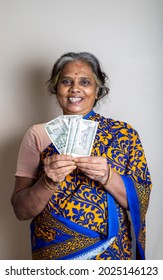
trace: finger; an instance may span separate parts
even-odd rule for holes
[[[96,176],[100,177],[105,176],[107,171],[105,169],[99,170],[93,170],[86,168],[80,168],[80,170],[88,176],[90,175],[95,176]]]
[[[73,166],[77,166],[76,165],[74,161],[66,160],[68,161],[61,160],[63,161],[52,161],[49,166],[51,167],[49,168],[55,169],[59,169],[63,167]]]
[[[54,154],[56,155],[49,156],[44,159],[44,162],[49,163],[55,161],[72,161],[74,158],[73,157],[69,155],[59,154]]]
[[[70,156],[60,155],[54,155],[54,156],[46,158],[44,161],[44,165],[46,166],[50,166],[52,168],[56,168],[56,169],[64,166],[73,165],[74,167],[75,163],[72,159],[74,158]]]
[[[48,169],[46,170],[45,168],[45,172],[49,178],[51,178],[53,181],[58,182],[63,181],[62,178],[64,178],[74,170],[77,168],[75,166],[71,167],[73,166],[65,168],[59,168],[61,169],[54,172],[54,170],[52,169]]]
[[[52,161],[54,157],[55,160],[73,160],[73,157],[70,155],[62,154],[59,154],[51,156]]]
[[[81,157],[78,157],[74,158],[74,162],[79,163],[88,163],[92,161],[92,162],[96,160],[92,158],[94,157],[88,157],[90,156],[84,157],[85,156]]]
[[[46,169],[45,167],[45,171],[50,173],[53,174],[55,175],[53,176],[57,176],[61,174],[62,174],[66,175],[64,174],[68,174],[75,169],[76,169],[76,166],[65,166],[67,167],[62,167],[57,169],[49,168]]]
[[[100,157],[96,156],[88,156],[86,157],[78,157],[74,158],[74,162],[79,163],[88,163],[86,164],[90,163],[94,163],[97,164],[102,163],[106,163],[106,158],[105,158],[101,156]]]
[[[76,162],[77,167],[80,168],[85,168],[89,170],[95,170],[100,171],[101,169],[105,169],[106,171],[106,166],[104,164],[94,163],[88,163],[90,164],[86,163],[80,163]]]

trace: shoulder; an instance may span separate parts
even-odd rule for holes
[[[130,124],[126,122],[119,120],[109,119],[110,126],[112,129],[113,130],[117,130],[123,132],[125,135],[125,133],[130,134],[137,134],[137,132],[134,127]]]
[[[45,133],[44,130],[44,124],[36,124],[32,126],[26,131],[24,138],[31,139],[31,140],[38,139],[42,136],[41,135]]]
[[[29,128],[25,134],[23,141],[28,142],[29,145],[32,146],[36,146],[39,152],[42,152],[45,148],[45,147],[49,145],[51,141],[50,140],[44,128],[45,124],[43,123],[39,124],[35,124]]]
[[[44,127],[45,124],[43,123],[39,124],[36,124],[29,128],[29,132],[34,134],[38,136],[39,137],[41,137],[39,136],[43,134],[46,133]]]
[[[96,121],[100,122],[99,123],[99,128],[106,130],[107,130],[112,134],[120,134],[125,136],[132,137],[138,135],[138,134],[134,127],[130,124],[126,122],[119,120],[117,120],[110,118],[105,117],[100,115],[101,114],[96,114]]]

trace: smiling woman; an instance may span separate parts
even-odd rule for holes
[[[75,62],[70,62],[66,64],[59,78],[57,89],[57,97],[64,114],[78,114],[85,115],[89,113],[92,109],[94,105],[95,101],[98,97],[98,87],[95,81],[91,68],[85,63],[81,61]]]
[[[66,76],[61,78],[63,78],[63,84],[72,85],[74,81],[72,80],[75,78],[80,80],[79,85],[87,87],[87,86],[91,85],[96,87],[96,91],[94,90],[95,99],[93,104],[95,107],[97,100],[98,100],[102,98],[109,93],[109,89],[106,85],[107,76],[102,70],[98,60],[95,56],[90,53],[85,52],[77,53],[70,52],[62,56],[57,61],[54,65],[51,75],[51,76],[48,82],[48,87],[51,93],[56,94],[57,94],[57,91],[58,81],[61,77],[60,78],[61,73],[63,77],[64,74]],[[82,71],[84,71],[83,73],[82,75]],[[72,68],[73,65],[73,70]],[[68,75],[71,74],[70,76]]]
[[[93,111],[96,102],[108,93],[109,89],[106,85],[107,76],[101,69],[99,62],[96,57],[89,53],[69,53],[62,56],[54,65],[48,85],[49,90],[56,95],[64,115],[82,115],[84,119],[98,122],[98,127],[90,156],[72,157],[74,156],[59,153],[46,133],[43,124],[35,125],[27,131],[20,148],[17,164],[15,187],[12,197],[12,203],[16,216],[21,220],[33,219],[31,225],[32,259],[87,259],[116,260],[121,259],[128,260],[133,258],[132,253],[131,224],[128,215],[129,210],[133,225],[136,241],[136,259],[145,259],[145,218],[148,206],[151,184],[150,176],[147,166],[145,155],[138,134],[129,124],[101,116]]]

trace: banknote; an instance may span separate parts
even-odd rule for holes
[[[64,122],[65,120],[66,125],[69,126],[72,120],[73,121],[74,119],[75,122],[80,119],[82,119],[83,116],[81,115],[63,115],[58,117],[63,120]]]
[[[72,146],[73,146],[74,139],[76,132],[77,125],[78,121],[82,119],[82,116],[80,115],[78,116],[69,118],[69,129],[68,133],[67,142],[66,146],[65,153],[71,155]]]
[[[69,128],[63,120],[63,119],[59,117],[49,122],[45,125],[45,129],[48,135],[53,143],[60,154],[64,154],[65,153],[65,149],[67,141],[67,139]]]
[[[60,116],[53,120],[45,124],[45,129],[51,140],[56,148],[60,154],[68,154],[74,156],[74,157],[87,155],[88,156],[90,155],[92,147],[96,133],[98,125],[98,122],[83,119],[81,115],[62,115],[64,116]]]
[[[77,122],[76,131],[72,147],[71,151],[71,155],[75,157],[82,156],[90,156],[94,140],[98,126],[98,122],[87,120],[82,119]]]

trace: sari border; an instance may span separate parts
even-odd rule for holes
[[[69,254],[62,254],[55,257],[54,259],[59,260],[76,260],[91,259],[105,251],[114,241],[116,237],[111,238],[111,239],[107,236],[101,236],[101,234],[92,230],[90,230],[79,225],[77,225],[73,222],[57,214],[53,214],[51,213],[52,218],[55,220],[64,227],[70,230],[70,236],[67,240],[63,241],[63,245],[64,244],[71,242],[72,244],[73,238],[79,237],[77,238],[86,238],[87,240],[86,245],[81,248],[77,248],[73,251],[70,251]],[[61,246],[61,244],[56,245],[58,244],[53,243],[53,244],[46,246],[43,248],[41,248],[33,250],[33,259],[38,259],[38,254],[42,254],[43,257],[43,255],[45,256],[41,259],[45,259],[47,252],[54,251],[55,251],[57,246]],[[50,258],[48,259],[52,259],[54,258]],[[32,231],[32,226],[31,229]]]
[[[99,233],[74,223],[74,222],[68,219],[63,217],[58,214],[52,214],[53,218],[62,223],[67,227],[70,227],[71,230],[76,232],[80,234],[81,235],[85,235],[93,239],[94,239],[94,243],[84,248],[70,254],[64,257],[58,258],[64,260],[64,259],[73,260],[83,260],[92,259],[92,258],[106,250],[114,241],[115,240],[115,236],[109,237],[111,236],[106,236],[102,235]],[[112,230],[112,234],[114,233]]]
[[[106,240],[108,241],[105,241],[101,240],[97,242],[100,244],[95,244],[89,247],[97,246],[97,247],[90,249],[86,248],[88,249],[82,250],[85,251],[87,250],[87,252],[80,253],[78,256],[74,257],[67,258],[70,260],[89,260],[104,252],[111,244],[115,241],[116,237],[111,237],[113,238]]]
[[[73,227],[73,230],[80,234],[87,235],[90,237],[95,238],[101,237],[99,236],[101,235],[97,232],[95,232],[95,231],[84,227],[80,225],[75,223],[69,219],[59,215],[60,214],[55,214],[51,213],[52,217],[59,221],[60,222],[64,224],[64,225],[69,227],[70,226],[71,230]]]
[[[140,217],[141,217],[140,213],[139,202],[135,187],[134,181],[129,177],[124,175],[120,175],[124,183],[126,190],[128,203],[129,205],[129,210],[130,212],[133,225],[133,227],[136,239],[137,246],[139,250],[142,261],[143,260],[145,259],[145,254],[140,242],[139,241],[139,236],[141,228],[141,221]]]
[[[116,208],[115,200],[114,200],[113,196],[108,193],[107,193],[108,209],[108,237],[109,239],[115,237],[113,236],[118,236],[119,228],[118,214]]]

